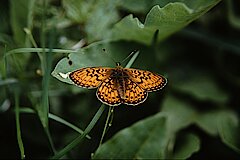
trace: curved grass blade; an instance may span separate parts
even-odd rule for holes
[[[25,157],[24,148],[22,139],[21,134],[20,120],[19,107],[19,96],[16,92],[15,94],[15,114],[16,124],[17,138],[19,149],[20,149],[21,159],[24,159]]]
[[[76,126],[68,122],[60,117],[57,116],[53,114],[49,113],[49,118],[53,119],[54,120],[67,126],[71,128],[77,132],[81,134],[83,134],[83,131]],[[92,138],[88,135],[86,135],[86,138],[90,139]]]
[[[106,133],[108,127],[110,127],[110,122],[109,124],[110,117],[111,117],[113,113],[113,108],[114,110],[113,106],[110,106],[109,109],[107,117],[104,128],[100,141],[99,146],[100,147],[103,141],[103,139]]]
[[[129,61],[125,67],[126,68],[130,68],[135,61],[139,54],[139,51],[137,51],[132,57]]]
[[[82,130],[78,127],[65,120],[64,119],[53,114],[49,113],[48,117],[51,119],[63,124],[67,126],[80,134],[84,133],[83,132],[83,130]],[[29,108],[21,108],[19,111],[22,113],[35,113],[35,111],[33,109]],[[86,135],[86,138],[90,139],[92,138],[88,135]]]
[[[44,48],[44,49],[42,48],[16,48],[18,49],[14,49],[9,51],[4,55],[7,56],[18,53],[28,53],[32,52],[36,53],[40,52],[44,52],[45,49],[45,53],[46,52],[50,52],[51,51],[53,53],[76,53],[77,51],[72,50],[58,49],[54,49]]]
[[[86,135],[90,132],[97,122],[101,116],[106,107],[105,106],[103,103],[87,127],[84,131],[84,133],[80,135],[76,138],[70,143],[56,154],[52,157],[50,158],[53,159],[58,159],[65,155],[65,154],[71,150],[83,140]]]

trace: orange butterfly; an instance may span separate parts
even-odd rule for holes
[[[167,83],[167,79],[164,77],[158,74],[143,70],[134,69],[121,67],[120,63],[117,63],[116,68],[98,67],[92,67],[82,68],[76,71],[70,72],[69,77],[77,86],[83,87],[91,89],[92,88],[98,88],[96,94],[98,99],[103,103],[112,106],[116,106],[121,104],[121,103],[129,105],[137,105],[144,102],[148,96],[148,92],[150,92],[162,89]]]

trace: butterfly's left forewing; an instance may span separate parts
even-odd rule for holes
[[[88,68],[83,68],[74,71],[69,74],[69,77],[74,83],[75,84],[81,87],[90,88],[95,88],[99,86],[105,79],[109,78],[111,74],[112,68],[102,67],[86,67]]]

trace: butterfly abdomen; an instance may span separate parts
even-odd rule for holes
[[[123,77],[118,77],[120,78],[116,79],[117,83],[116,82],[117,86],[117,89],[119,94],[121,98],[121,99],[125,99],[125,94],[126,90],[125,81]]]

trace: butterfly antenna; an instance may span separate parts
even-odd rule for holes
[[[137,52],[139,51],[137,50],[135,50],[131,52],[121,63],[125,62],[127,59]]]
[[[106,52],[107,57],[109,57],[112,61],[116,63],[115,59],[107,52],[105,48],[102,49],[105,54]]]

